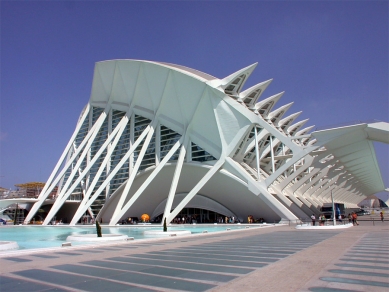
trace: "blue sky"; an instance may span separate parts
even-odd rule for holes
[[[307,124],[323,128],[350,122],[374,120],[389,121],[388,58],[388,1],[7,1],[1,0],[1,63],[0,186],[14,189],[14,184],[32,181],[46,181],[72,133],[80,113],[89,99],[95,62],[110,59],[143,59],[174,63],[190,67],[222,78],[255,62],[260,63],[246,84],[246,88],[267,79],[274,78],[264,97],[286,90],[278,106],[295,101],[288,114],[302,110],[299,119],[311,118]],[[386,187],[389,187],[389,146],[376,144],[377,156]]]

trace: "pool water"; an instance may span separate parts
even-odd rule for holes
[[[14,226],[0,227],[0,241],[15,241],[19,244],[19,249],[32,249],[43,248],[60,247],[66,240],[69,235],[82,234],[96,234],[96,227],[92,225],[90,226],[77,226],[73,227],[65,226]],[[102,233],[111,234],[122,234],[135,239],[143,239],[156,237],[142,234],[146,230],[162,230],[162,225],[145,227],[137,226],[126,226],[106,227],[102,226]],[[189,230],[192,234],[201,233],[206,230],[208,233],[224,231],[228,228],[232,230],[240,229],[244,229],[246,226],[236,225],[206,225],[184,225],[179,226],[169,226],[168,231],[179,230]],[[81,245],[92,244],[94,243],[72,242],[72,245]]]

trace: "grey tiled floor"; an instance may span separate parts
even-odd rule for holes
[[[221,291],[274,291],[274,281],[270,283],[267,276],[270,270],[276,272],[272,279],[286,280],[292,283],[298,282],[290,268],[286,274],[283,270],[286,262],[293,268],[299,269],[304,264],[316,264],[312,259],[306,261],[305,255],[312,257],[312,252],[317,250],[331,252],[327,247],[344,237],[342,233],[355,231],[297,231],[289,227],[278,227],[263,231],[248,230],[220,235],[207,234],[202,236],[179,239],[168,239],[157,242],[135,242],[111,246],[65,248],[55,251],[34,253],[18,256],[0,257],[0,291],[206,291],[210,290]],[[342,251],[335,262],[324,269],[313,284],[304,289],[290,288],[286,284],[281,291],[310,291],[323,292],[346,291],[388,291],[389,238],[387,233],[372,232],[364,235],[361,240],[351,244],[349,249]],[[304,282],[294,287],[302,287],[309,281]],[[308,279],[317,275],[313,274]]]
[[[389,291],[389,233],[368,233],[343,256],[335,265],[336,268],[327,270],[328,275],[320,278],[323,282],[323,286],[318,286],[312,287],[308,290],[316,292],[353,291],[372,291],[375,287],[382,291]]]
[[[92,250],[96,253],[117,253],[117,256],[109,256],[94,260],[83,260],[84,256],[91,256],[91,249],[82,249],[67,251],[59,251],[48,254],[35,254],[25,257],[15,257],[4,258],[3,261],[20,262],[33,262],[37,258],[58,260],[67,259],[67,263],[47,266],[42,268],[23,269],[1,276],[1,291],[22,291],[24,286],[29,291],[50,291],[54,289],[64,290],[105,291],[206,291],[222,283],[227,283],[243,275],[250,273],[270,264],[283,259],[337,234],[337,232],[330,232],[316,233],[313,238],[310,232],[279,231],[255,235],[244,235],[226,240],[221,236],[214,237],[212,242],[206,244],[196,240],[187,240],[188,245],[172,248],[165,242],[157,244],[137,244],[131,247],[131,253],[126,252],[129,248],[120,246],[110,247],[99,247]],[[158,250],[152,251],[146,251],[150,247],[157,246]]]

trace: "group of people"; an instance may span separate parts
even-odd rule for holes
[[[177,224],[188,224],[197,223],[197,215],[187,215],[189,216],[184,215],[182,216],[178,216],[173,219],[172,223]]]
[[[358,216],[356,212],[351,212],[353,213],[349,213],[347,218],[348,218],[349,223],[351,223],[355,226],[358,226],[359,224],[358,220]],[[326,219],[326,217],[322,213],[318,218],[320,226],[324,226]],[[310,217],[312,222],[312,226],[315,226],[316,224],[316,217],[313,213]],[[384,222],[384,213],[382,210],[380,213],[380,218],[381,222]],[[338,217],[338,221],[342,222],[343,218],[342,215],[339,215]]]
[[[324,214],[320,214],[318,220],[319,218],[319,224],[320,226],[324,226],[325,224],[326,218]]]
[[[318,218],[319,222],[319,226],[324,226],[326,221],[326,218],[324,214],[320,214]],[[312,224],[312,226],[315,226],[316,224],[316,217],[313,213],[311,216]],[[338,217],[338,221],[341,222],[342,222],[343,217],[341,216],[343,215],[339,215]]]
[[[89,224],[87,223],[94,224],[95,222],[95,220],[92,216],[89,221],[87,216],[84,216],[82,219],[82,224],[84,225]]]
[[[231,217],[225,216],[226,217],[219,216],[217,219],[217,223],[227,223],[225,224],[232,223],[236,223],[236,220],[234,216],[229,216]]]

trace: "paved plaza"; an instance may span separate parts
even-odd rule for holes
[[[314,291],[318,292],[335,291],[389,291],[389,223],[361,221],[359,226],[341,230],[297,230],[292,226],[282,226],[263,228],[248,228],[244,230],[184,237],[172,237],[158,240],[134,241],[119,244],[89,247],[66,247],[38,252],[20,252],[0,255],[1,276],[0,281],[0,291],[224,291]]]

